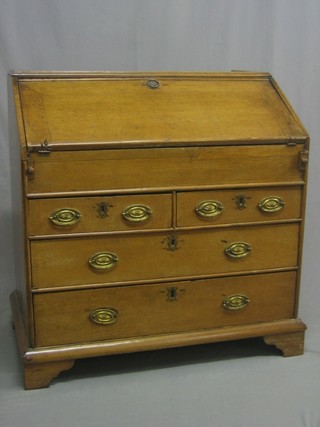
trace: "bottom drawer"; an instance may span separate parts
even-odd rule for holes
[[[235,325],[292,318],[294,314],[296,272],[283,272],[202,280],[146,285],[46,293],[34,295],[34,309],[36,346],[44,346],[110,340],[121,338],[173,333]]]

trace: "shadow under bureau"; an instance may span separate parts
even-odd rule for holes
[[[266,343],[276,345],[286,356],[303,354],[305,325],[297,318],[309,139],[307,133],[272,77],[266,73],[201,73],[13,72],[10,77],[13,88],[10,143],[12,158],[17,290],[11,295],[12,315],[24,369],[24,380],[26,389],[45,387],[62,371],[71,368],[75,359],[121,353],[199,344],[261,336]]]

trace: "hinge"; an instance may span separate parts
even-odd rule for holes
[[[39,154],[44,155],[49,155],[51,152],[52,151],[48,144],[48,142],[46,140],[42,143],[41,144],[40,149],[38,151]]]
[[[308,159],[309,155],[309,151],[307,150],[303,150],[299,152],[298,163],[298,169],[301,171],[305,171],[307,167]]]
[[[35,173],[34,162],[30,157],[27,157],[26,161],[27,165],[26,171],[27,177],[29,180],[33,180],[34,178]]]

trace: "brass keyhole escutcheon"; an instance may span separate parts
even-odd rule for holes
[[[166,295],[166,300],[169,302],[173,302],[178,301],[178,297],[184,294],[186,290],[184,288],[180,288],[173,286],[174,287],[170,287],[165,290],[162,290],[161,293],[165,293]]]
[[[98,203],[97,204],[97,216],[100,218],[105,218],[109,216],[109,208],[113,206],[110,203],[106,202],[100,202]]]
[[[248,206],[246,204],[247,200],[247,196],[244,194],[240,194],[236,196],[235,201],[236,199],[236,205],[239,210],[244,209]]]
[[[176,301],[177,297],[177,288],[175,287],[171,287],[167,289],[167,300],[171,302]]]
[[[172,252],[177,250],[179,249],[178,244],[178,237],[174,235],[170,235],[166,237],[166,239],[162,242],[165,243],[166,243],[167,250],[172,251]]]

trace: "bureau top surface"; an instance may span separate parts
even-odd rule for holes
[[[46,142],[52,149],[65,150],[92,148],[139,146],[162,146],[197,145],[280,143],[284,141],[307,139],[307,133],[271,76],[266,73],[126,73],[92,73],[16,72],[11,74],[14,82],[15,100],[21,143],[35,150]]]

